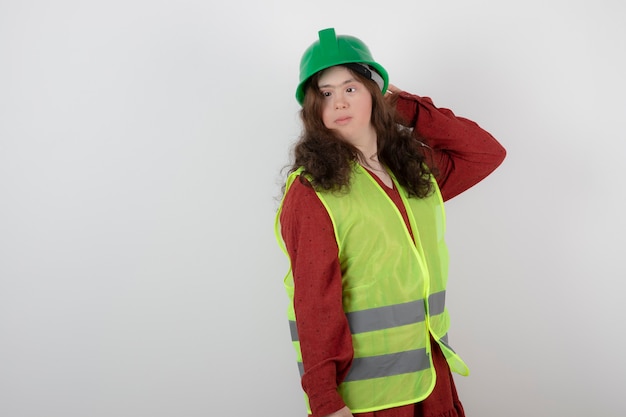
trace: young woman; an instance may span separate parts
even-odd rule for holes
[[[443,203],[481,181],[503,161],[506,151],[490,134],[471,121],[457,116],[450,110],[435,107],[431,99],[410,94],[389,84],[387,72],[372,57],[366,45],[356,37],[336,35],[333,28],[319,31],[319,39],[304,52],[296,97],[302,106],[303,133],[294,148],[294,160],[276,219],[276,236],[291,263],[285,282],[290,301],[288,315],[308,410],[313,417],[377,416],[382,417],[463,417],[463,408],[457,396],[450,370],[467,376],[468,368],[447,342],[449,319],[445,304],[448,256],[444,240],[445,218]]]

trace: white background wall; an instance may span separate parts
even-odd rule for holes
[[[450,339],[469,364],[473,375],[456,380],[469,416],[625,416],[624,388],[626,384],[624,283],[625,220],[624,178],[626,95],[626,7],[622,1],[333,1],[243,1],[239,2],[118,0],[106,1],[0,1],[0,416],[13,417],[209,416],[214,415],[299,416],[304,410],[285,317],[287,299],[281,284],[288,263],[274,242],[272,227],[282,168],[300,128],[294,93],[300,56],[322,27],[361,37],[389,72],[393,83],[480,123],[503,143],[509,153],[504,165],[485,181],[448,204],[448,238],[452,255],[449,302],[454,321]]]

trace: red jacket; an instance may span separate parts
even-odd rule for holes
[[[345,405],[336,390],[350,368],[353,353],[351,335],[342,305],[341,272],[333,227],[327,212],[313,190],[295,180],[284,200],[280,220],[282,233],[292,265],[295,289],[294,304],[298,326],[298,333],[305,372],[302,378],[302,386],[308,396],[314,417],[321,417],[340,409]],[[505,157],[505,150],[490,134],[468,119],[455,116],[451,110],[435,107],[431,99],[401,92],[397,104],[397,110],[407,123],[423,138],[430,149],[427,160],[439,170],[437,178],[444,200],[448,200],[478,183],[498,167]],[[452,415],[446,412],[456,400],[456,392],[449,402],[441,399],[455,389],[442,353],[435,351],[433,355],[439,382],[432,394],[419,405],[429,407],[433,415]],[[382,417],[414,416],[415,409],[413,405],[393,410],[382,410],[371,415]],[[379,180],[381,185],[399,208],[410,232],[409,223],[397,190],[388,188]]]

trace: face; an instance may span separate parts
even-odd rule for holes
[[[356,145],[375,138],[375,130],[371,124],[372,98],[370,93],[364,84],[357,80],[355,76],[344,66],[335,66],[324,71],[318,81],[318,87],[323,98],[322,119],[325,127],[337,133],[344,140]]]

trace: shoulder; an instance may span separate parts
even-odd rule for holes
[[[314,189],[309,185],[307,180],[298,176],[291,185],[284,199],[280,215],[280,221],[283,235],[286,240],[293,239],[298,240],[297,236],[305,235],[312,236],[317,236],[323,233],[327,230],[332,230],[332,223],[329,215]],[[330,235],[334,240],[334,235]]]
[[[296,216],[319,211],[325,209],[321,201],[307,179],[302,176],[298,176],[294,180],[286,194],[283,203],[281,217],[292,216]]]
[[[300,206],[304,205],[312,200],[319,200],[315,191],[307,179],[300,175],[294,179],[285,196],[285,200],[282,206],[289,205],[296,205]]]

